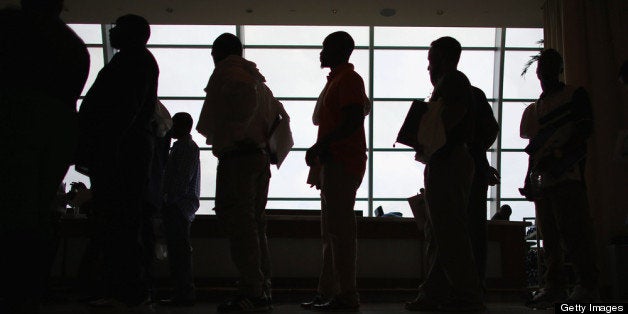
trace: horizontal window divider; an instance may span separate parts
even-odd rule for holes
[[[103,44],[99,44],[89,43],[91,44],[86,44],[86,47],[91,48],[102,48],[103,46]]]
[[[502,202],[507,201],[515,201],[520,202],[518,201],[523,201],[530,202],[524,198],[502,198],[504,197],[500,198],[500,199]]]
[[[172,49],[211,49],[213,45],[186,44],[147,44],[146,47],[150,49],[151,48],[158,48],[163,49],[161,48]]]
[[[161,100],[204,100],[205,98],[205,96],[159,96],[158,98]]]
[[[410,148],[398,148],[392,147],[394,148],[373,148],[373,151],[376,152],[407,152],[414,151],[414,149]]]
[[[267,197],[268,201],[320,201],[320,196],[319,198],[311,197],[307,198],[303,197],[304,198],[296,197]],[[378,201],[383,202],[381,201],[403,202],[407,201],[407,197],[374,197],[372,201]],[[523,198],[501,198],[502,201],[527,201]],[[215,200],[215,197],[200,197],[200,201],[210,201]],[[356,201],[368,201],[368,198],[356,198]],[[495,201],[495,198],[487,198],[487,201]]]
[[[510,47],[506,46],[505,49],[505,51],[532,51],[539,52],[544,48],[536,47]]]
[[[275,97],[277,100],[282,101],[315,101],[319,98],[315,97]]]
[[[425,99],[423,98],[373,98],[373,101],[387,101],[393,102],[395,101],[402,102],[410,101],[419,100],[423,101]]]
[[[397,102],[413,101],[416,100],[425,101],[425,98],[413,98],[409,97],[399,98],[392,97],[386,98],[380,97],[376,97],[372,100],[376,102],[378,101]],[[494,102],[497,100],[494,98],[487,98],[487,101],[490,102]]]
[[[519,149],[511,148],[503,148],[502,147],[501,152],[524,152],[524,149],[523,148]]]
[[[321,49],[324,47],[321,45],[246,45],[246,44],[242,47],[245,49]],[[368,46],[355,46],[354,50],[355,49],[358,50],[368,50],[370,46],[366,45]]]
[[[374,50],[429,50],[431,46],[376,46],[378,45],[374,46]],[[464,51],[496,51],[498,47],[462,47],[463,52]]]
[[[534,98],[506,98],[502,99],[502,102],[534,102],[538,99]]]

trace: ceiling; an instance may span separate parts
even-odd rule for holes
[[[287,0],[165,0],[66,0],[62,18],[68,23],[110,23],[123,14],[132,13],[144,16],[153,24],[207,24],[288,25],[365,25],[398,26],[464,26],[487,27],[542,27],[542,5],[545,0],[440,0],[436,1],[420,0]],[[19,0],[0,0],[0,4],[19,3]],[[382,15],[383,9],[389,9],[383,12],[395,14],[387,17]]]

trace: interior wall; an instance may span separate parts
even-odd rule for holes
[[[284,25],[367,25],[390,26],[428,26],[507,27],[542,27],[542,0],[442,0],[438,1],[424,0],[345,0],[341,1],[325,0],[266,0],[262,1],[246,0],[213,1],[199,0],[65,0],[65,9],[61,17],[68,23],[110,23],[123,14],[134,13],[142,15],[153,24],[207,24]],[[388,17],[381,15],[382,9],[395,9],[395,15]],[[18,4],[20,0],[0,0],[0,7],[9,4]]]

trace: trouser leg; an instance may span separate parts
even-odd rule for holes
[[[259,182],[265,181],[267,187],[270,174],[268,156],[261,154],[248,155],[219,160],[217,172],[216,195],[216,214],[230,237],[230,249],[232,259],[240,274],[240,294],[256,297],[263,295],[263,289],[266,279],[262,267],[262,251],[267,249],[260,247],[260,233],[265,230],[259,230],[257,206],[258,198],[266,198],[267,188],[262,192]]]
[[[321,227],[322,249],[322,266],[318,286],[318,293],[327,299],[339,293],[339,288],[334,273],[332,248],[328,223],[329,218],[326,200],[323,198],[321,192]]]
[[[42,112],[33,112],[29,119],[33,124],[14,119],[21,114],[23,109],[10,113],[16,107],[8,107],[3,109],[3,126],[15,123],[19,125],[14,129],[7,130],[2,126],[0,137],[5,146],[0,153],[0,206],[0,243],[5,253],[0,256],[0,294],[8,305],[7,310],[14,313],[31,313],[37,311],[42,294],[44,282],[49,269],[46,262],[52,237],[52,229],[51,216],[53,203],[57,189],[66,173],[76,145],[76,115],[70,112],[51,112],[42,115]],[[37,121],[41,117],[45,121]]]
[[[560,185],[552,194],[551,201],[555,212],[556,218],[557,228],[563,241],[564,248],[573,265],[577,278],[577,283],[589,289],[596,289],[598,284],[598,277],[599,271],[596,264],[596,255],[595,238],[591,218],[588,207],[588,202],[585,189],[582,183],[575,181],[570,181]]]
[[[481,286],[484,286],[485,275],[486,271],[487,241],[487,193],[488,187],[484,173],[476,173],[473,177],[473,181],[471,186],[468,209],[467,212],[469,233],[473,250],[474,259],[476,265]]]
[[[342,165],[331,162],[323,166],[322,175],[321,197],[325,199],[326,205],[328,234],[332,253],[334,276],[338,283],[339,296],[351,302],[359,302],[356,283],[357,244],[356,221],[354,209],[356,193],[362,178],[357,178],[350,174],[345,172]]]
[[[191,224],[187,218],[180,212],[180,209],[173,206],[164,208],[164,227],[168,250],[168,255],[170,266],[171,275],[173,279],[176,294],[172,297],[195,298],[194,292],[195,288],[193,280],[192,249],[190,242],[190,228]]]
[[[441,266],[451,288],[453,298],[469,302],[477,302],[481,300],[478,276],[469,236],[466,213],[470,188],[473,172],[473,161],[463,146],[455,146],[447,156],[440,156],[429,161],[427,175],[425,179],[426,201],[428,216],[433,230],[432,234],[437,248],[437,261]]]
[[[555,209],[550,199],[544,198],[535,201],[536,215],[536,221],[543,243],[543,256],[545,263],[546,271],[543,275],[543,286],[548,289],[564,289],[566,286],[566,275],[564,271],[564,256],[560,240],[560,236],[557,227],[557,223],[555,215]]]

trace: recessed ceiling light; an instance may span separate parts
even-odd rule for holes
[[[380,11],[380,15],[384,16],[385,17],[390,17],[395,15],[396,14],[396,10],[392,8],[385,8]]]

